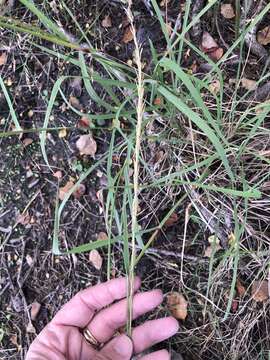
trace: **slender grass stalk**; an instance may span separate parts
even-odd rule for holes
[[[136,137],[135,144],[134,158],[133,165],[134,167],[133,184],[134,187],[133,192],[132,215],[131,213],[132,221],[132,228],[131,251],[131,255],[129,271],[128,278],[128,314],[127,331],[129,336],[131,336],[132,329],[133,307],[133,302],[134,276],[136,257],[136,243],[137,221],[138,205],[139,183],[140,156],[141,136],[143,119],[144,107],[144,86],[142,66],[141,59],[141,50],[136,36],[136,32],[133,15],[131,9],[132,4],[132,0],[128,1],[127,15],[130,21],[135,47],[135,56],[137,68],[137,91],[138,97],[136,106],[137,112]]]

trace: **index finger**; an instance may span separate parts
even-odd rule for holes
[[[78,293],[66,304],[63,307],[55,316],[52,321],[53,324],[75,326],[75,327],[84,328],[90,321],[96,312],[97,311],[107,306],[115,301],[126,297],[127,291],[127,278],[123,277],[105,282],[83,290]],[[136,276],[134,284],[134,292],[138,290],[140,286],[140,279]]]

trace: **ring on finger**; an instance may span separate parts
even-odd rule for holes
[[[88,328],[84,328],[82,331],[82,334],[84,338],[87,342],[89,344],[93,347],[97,349],[97,348],[101,347],[102,344],[100,343]]]

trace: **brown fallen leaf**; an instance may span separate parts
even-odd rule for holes
[[[154,105],[160,106],[163,105],[163,98],[161,97],[156,97],[154,100]]]
[[[176,213],[172,213],[168,219],[166,221],[164,225],[168,227],[173,226],[179,219],[178,215]]]
[[[59,199],[62,200],[63,200],[70,189],[74,186],[74,182],[72,181],[68,181],[64,186],[59,188]]]
[[[204,31],[203,33],[201,45],[201,50],[205,53],[214,61],[218,61],[223,55],[223,49],[219,47],[217,43],[213,38],[208,32]]]
[[[39,313],[41,306],[41,304],[37,302],[33,302],[31,305],[31,308],[30,313],[31,319],[32,321],[36,320],[37,317]]]
[[[6,64],[7,60],[7,55],[4,51],[0,56],[0,66],[2,66]]]
[[[31,138],[27,138],[23,139],[23,144],[25,147],[28,146],[33,143],[33,139]]]
[[[104,28],[107,28],[112,27],[112,21],[110,16],[108,15],[106,15],[102,21],[101,24]]]
[[[75,191],[73,192],[73,196],[77,199],[78,199],[83,195],[85,194],[86,190],[86,188],[84,184],[79,184],[79,185]]]
[[[237,279],[236,286],[237,292],[240,297],[244,296],[246,294],[246,290],[245,288],[239,279]]]
[[[220,47],[218,48],[208,52],[208,55],[213,61],[217,61],[221,59],[224,53],[224,52],[223,48]]]
[[[91,124],[91,120],[88,117],[84,116],[78,121],[78,127],[85,128],[89,128]]]
[[[17,336],[16,334],[12,335],[11,335],[10,339],[11,343],[17,347],[18,349],[20,345],[19,346]]]
[[[167,299],[167,304],[168,308],[172,315],[172,316],[176,318],[176,319],[185,320],[187,316],[187,309],[188,305],[186,300],[184,296],[181,294],[177,292],[172,292],[168,294]]]
[[[128,26],[125,30],[122,40],[122,42],[126,44],[132,41],[133,40],[133,36],[132,27],[130,26]]]
[[[266,301],[269,297],[268,281],[264,280],[265,281],[254,281],[252,284],[251,295],[254,301],[255,300],[257,302],[262,302]]]
[[[103,260],[99,253],[96,249],[94,249],[90,251],[89,256],[89,260],[92,265],[98,270],[100,270],[102,266]]]
[[[270,42],[270,26],[267,26],[261,30],[257,33],[257,40],[259,44],[264,45],[268,45]]]
[[[98,237],[97,235],[97,240],[101,241],[102,240],[107,240],[108,238],[108,237],[107,233],[103,232],[99,232]]]
[[[77,149],[79,150],[81,155],[87,155],[94,156],[97,150],[97,146],[96,142],[92,136],[92,134],[86,134],[88,135],[83,135],[77,140],[76,145]]]
[[[217,43],[212,36],[208,32],[204,31],[203,33],[201,47],[206,51],[208,51],[212,49],[218,48],[218,44]]]
[[[70,96],[69,99],[69,101],[70,105],[71,105],[75,108],[80,109],[81,107],[80,101],[74,96]]]
[[[257,87],[256,81],[254,80],[248,79],[244,77],[241,79],[241,83],[242,87],[248,90],[255,90]]]
[[[237,312],[237,311],[239,304],[239,303],[237,299],[233,299],[232,302],[231,306],[231,310],[233,313]]]
[[[235,13],[234,9],[232,5],[228,3],[229,4],[222,4],[221,7],[221,11],[220,11],[223,17],[227,19],[231,19],[235,17]]]

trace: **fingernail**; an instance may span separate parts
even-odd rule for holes
[[[113,346],[114,351],[120,355],[122,356],[126,356],[132,353],[132,343],[130,339],[126,335],[122,335],[115,339]]]

